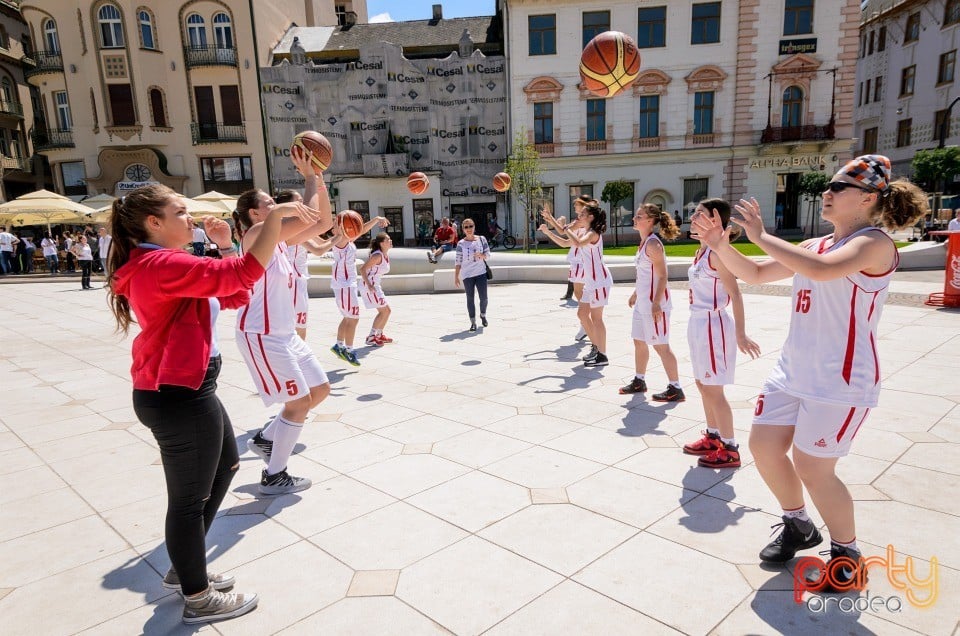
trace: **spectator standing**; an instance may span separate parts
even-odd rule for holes
[[[202,227],[198,225],[194,225],[192,232],[192,246],[194,255],[201,257],[205,256],[205,247],[208,240],[206,235]]]
[[[90,283],[91,270],[92,272],[93,258],[92,251],[85,234],[80,234],[78,242],[73,245],[73,252],[80,264],[82,276],[81,281],[83,290],[93,289]]]
[[[59,273],[59,263],[57,242],[52,238],[49,231],[41,241],[41,246],[43,255],[46,260],[50,276]]]
[[[101,227],[98,232],[99,233],[98,244],[98,251],[99,257],[104,273],[107,271],[107,263],[112,237],[108,232],[106,228]]]
[[[64,249],[66,253],[66,271],[69,273],[76,273],[76,259],[73,251],[74,241],[70,234],[68,232],[64,232],[63,236],[64,244],[63,250]]]
[[[3,274],[7,274],[11,273],[15,252],[14,247],[19,241],[12,234],[8,233],[5,226],[0,226],[0,266]]]
[[[24,252],[24,256],[23,271],[26,273],[34,273],[34,266],[33,262],[36,246],[31,237],[24,237],[22,241]]]
[[[956,209],[955,218],[950,220],[948,227],[948,231],[960,231],[960,209]]]

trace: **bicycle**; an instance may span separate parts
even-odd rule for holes
[[[489,242],[491,250],[501,246],[501,245],[506,249],[510,250],[514,248],[517,242],[515,237],[506,233],[501,229],[489,239]]]

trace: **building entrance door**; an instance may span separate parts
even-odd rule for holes
[[[799,185],[801,173],[778,173],[777,178],[777,186],[775,210],[775,230],[794,230],[800,228],[801,218],[800,192]]]
[[[387,219],[389,224],[385,230],[396,246],[404,246],[403,207],[384,207],[381,214]]]

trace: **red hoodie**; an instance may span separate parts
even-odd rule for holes
[[[249,291],[264,272],[262,265],[250,254],[234,259],[199,258],[182,250],[134,248],[129,260],[114,273],[113,288],[115,293],[127,298],[141,330],[134,340],[132,347],[133,362],[131,372],[135,389],[157,390],[161,383],[197,389],[201,385],[208,366],[211,342],[211,322],[209,298],[217,297],[223,309],[235,309],[249,303]]]

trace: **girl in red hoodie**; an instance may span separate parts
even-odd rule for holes
[[[139,420],[152,431],[159,447],[168,491],[165,538],[172,565],[162,584],[166,587],[180,590],[186,600],[182,620],[188,624],[227,619],[247,613],[257,605],[256,594],[226,594],[218,590],[233,587],[234,577],[207,573],[205,537],[240,463],[230,420],[215,392],[221,363],[214,325],[220,308],[235,309],[249,302],[249,292],[272,257],[280,236],[281,219],[292,216],[305,227],[314,223],[319,215],[301,204],[292,203],[273,208],[259,235],[242,258],[236,258],[228,224],[209,217],[203,221],[207,235],[217,243],[224,260],[197,258],[182,249],[192,241],[193,221],[179,194],[160,184],[143,187],[114,202],[110,224],[113,240],[108,258],[109,298],[119,331],[126,332],[135,321],[141,328],[132,345],[133,406]]]

